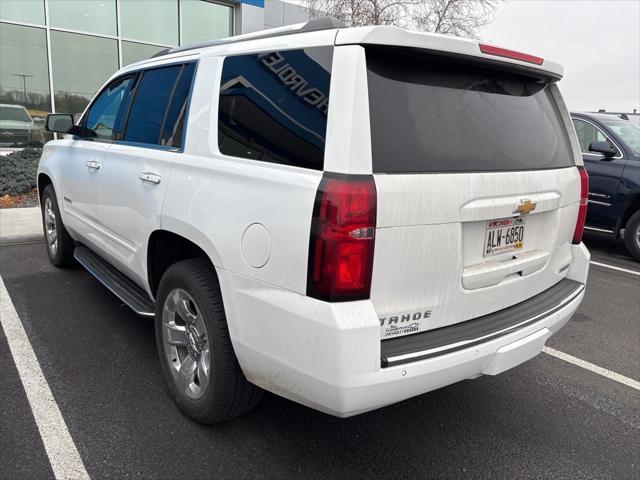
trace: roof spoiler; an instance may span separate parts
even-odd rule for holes
[[[169,48],[160,51],[149,58],[155,58],[175,53],[184,52],[197,49],[246,41],[303,33],[342,28],[347,27],[343,22],[333,17],[324,17],[317,19],[311,20],[300,27],[288,30],[276,29],[270,29],[256,35],[243,35],[236,37],[230,37],[219,40],[214,40],[182,46]]]

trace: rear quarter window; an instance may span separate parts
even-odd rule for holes
[[[220,90],[218,128],[218,141],[220,152],[226,155],[319,170],[323,168],[333,47],[315,47],[305,49],[269,52],[228,57],[224,60]]]
[[[531,170],[567,167],[573,164],[567,132],[556,105],[545,83],[541,80],[487,68],[475,63],[463,63],[415,52],[368,47],[366,51],[372,145],[373,171],[379,173],[408,173]]]

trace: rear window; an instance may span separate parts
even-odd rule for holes
[[[551,94],[542,80],[482,67],[478,64],[466,63],[410,52],[370,47],[366,51],[372,144],[373,170],[378,173],[406,173],[528,170],[567,167],[573,164],[567,133]]]
[[[218,140],[220,152],[230,156],[320,170],[323,166],[333,47],[314,47],[301,50],[276,51],[257,54],[233,56],[224,60],[220,90]]]

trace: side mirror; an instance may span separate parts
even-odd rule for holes
[[[77,134],[78,129],[75,125],[73,115],[69,114],[48,114],[46,118],[45,125],[45,130],[51,132],[66,134]]]
[[[606,141],[595,141],[590,143],[589,148],[589,152],[595,152],[603,154],[606,157],[614,157],[617,153],[617,149],[613,145]]]

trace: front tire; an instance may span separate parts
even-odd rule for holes
[[[156,298],[156,341],[164,376],[175,403],[187,415],[200,423],[213,424],[228,420],[252,409],[261,400],[262,390],[247,381],[239,365],[231,343],[218,281],[214,269],[201,259],[190,259],[173,264],[162,277]]]
[[[57,267],[66,267],[71,266],[74,262],[73,252],[75,248],[75,243],[64,226],[60,212],[57,199],[53,185],[49,184],[45,188],[42,194],[41,201],[41,209],[44,234],[48,256],[52,264]]]
[[[640,210],[638,210],[629,218],[625,226],[624,236],[624,240],[627,248],[636,261],[640,261]]]

